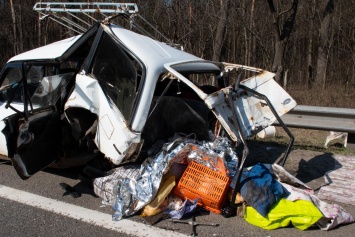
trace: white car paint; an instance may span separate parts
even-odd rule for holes
[[[160,75],[169,71],[172,79],[178,79],[193,89],[197,94],[214,113],[234,141],[238,141],[237,128],[228,120],[234,115],[224,99],[231,89],[225,88],[209,95],[205,93],[189,80],[175,70],[175,66],[185,70],[200,69],[217,70],[218,68],[215,64],[150,38],[112,24],[106,25],[100,24],[104,31],[110,35],[136,57],[144,65],[144,86],[140,92],[133,117],[130,122],[126,121],[121,113],[114,104],[103,91],[98,81],[89,74],[83,71],[76,75],[75,86],[74,90],[65,104],[65,109],[74,108],[82,108],[90,111],[98,116],[98,123],[95,136],[95,142],[98,148],[112,163],[117,165],[121,163],[133,145],[141,143],[141,133],[144,128],[152,101],[156,84]],[[268,96],[280,116],[294,107],[296,103],[272,78],[275,74],[256,68],[224,63],[225,72],[243,67],[248,71],[256,72],[256,76],[243,81],[244,85]],[[246,136],[256,133],[274,122],[275,118],[268,108],[260,106],[261,100],[250,96],[243,96],[234,102],[234,106],[238,112],[243,129],[242,133]],[[29,51],[11,58],[9,62],[32,60],[53,60],[57,59],[67,52],[73,44],[79,40],[81,36],[76,36],[71,38]],[[0,132],[0,152],[8,155],[4,135]],[[2,119],[9,115],[1,113],[0,120],[1,120],[0,129],[4,127]],[[10,109],[3,109],[4,103],[0,110],[14,112]]]
[[[31,60],[37,60],[54,59],[59,57],[63,55],[68,49],[71,46],[81,37],[81,35],[77,35],[77,36],[72,37],[59,41],[28,51],[17,55],[11,58],[10,58],[8,62],[20,61]]]
[[[7,103],[4,103],[0,102],[0,112],[1,110],[0,117],[0,155],[7,156],[8,156],[7,144],[5,136],[1,131],[5,128],[5,123],[3,120],[3,119],[16,113],[15,111],[9,108],[7,109],[5,108],[6,104]],[[23,111],[23,104],[17,103],[12,103],[11,105],[16,109],[20,111]]]
[[[233,140],[238,142],[238,129],[234,124],[230,122],[232,117],[234,116],[233,112],[226,102],[226,95],[230,94],[229,96],[236,97],[233,102],[234,107],[237,112],[236,114],[241,124],[242,133],[245,137],[249,137],[269,126],[275,122],[276,118],[264,101],[249,94],[238,96],[236,95],[244,90],[239,89],[237,92],[232,92],[232,88],[224,88],[212,94],[208,95],[197,87],[188,79],[173,69],[173,65],[182,64],[182,62],[178,63],[165,64],[166,69],[183,82],[192,88],[212,111]],[[295,100],[277,83],[273,79],[274,73],[250,67],[243,67],[246,70],[258,72],[258,74],[241,82],[241,84],[266,96],[274,107],[278,115],[281,116],[294,108],[297,104]],[[243,65],[236,65],[228,64],[229,70],[241,68]]]
[[[126,155],[127,150],[132,143],[140,143],[140,133],[135,133],[130,130],[123,116],[113,103],[108,100],[97,80],[85,75],[78,74],[76,78],[76,86],[65,105],[65,109],[78,107],[86,109],[98,115],[99,118],[95,142],[99,150],[103,153],[116,165],[120,164]]]

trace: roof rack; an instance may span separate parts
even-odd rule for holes
[[[41,21],[49,17],[54,21],[68,28],[77,33],[81,34],[85,32],[93,23],[112,17],[119,15],[130,15],[138,13],[138,8],[137,4],[133,3],[110,3],[94,2],[90,3],[86,2],[77,2],[73,3],[63,2],[38,2],[34,5],[33,9],[38,12],[41,16]]]
[[[77,2],[73,3],[65,2],[37,2],[33,9],[39,13],[41,17],[39,18],[42,20],[49,18],[61,25],[66,27],[76,33],[82,34],[95,23],[98,22],[108,23],[118,16],[122,16],[124,20],[128,22],[131,29],[134,28],[141,33],[152,38],[156,38],[141,26],[138,24],[136,19],[140,20],[143,24],[151,28],[167,43],[172,46],[183,50],[182,45],[175,44],[139,14],[138,13],[138,6],[134,3],[117,3],[87,2]]]
[[[99,11],[103,13],[128,13],[133,14],[138,12],[137,4],[133,3],[109,3],[95,2],[91,3],[81,2],[70,3],[66,2],[40,2],[35,4],[34,10],[39,11],[43,11],[43,10],[47,11],[58,12],[80,12],[93,13]]]

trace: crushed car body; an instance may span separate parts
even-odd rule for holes
[[[288,93],[273,80],[274,74],[265,70],[241,65],[203,60],[178,48],[132,31],[106,20],[93,25],[85,33],[20,54],[10,59],[1,72],[0,81],[0,154],[10,158],[20,178],[26,179],[49,165],[59,166],[66,161],[73,165],[79,165],[94,160],[106,160],[113,167],[127,163],[142,161],[149,156],[154,143],[160,139],[165,140],[177,133],[189,135],[194,134],[198,140],[211,140],[215,136],[227,136],[238,145],[243,142],[245,138],[253,136],[270,125],[281,116],[297,105]],[[131,14],[126,11],[122,15]]]

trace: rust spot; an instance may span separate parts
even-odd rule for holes
[[[209,97],[218,97],[218,93],[216,92],[209,94]]]
[[[8,157],[4,154],[0,154],[0,159],[9,160],[10,160],[9,157]]]
[[[252,117],[250,117],[250,121],[253,121],[255,119]]]
[[[261,101],[260,102],[261,107],[267,106],[267,103],[265,103]]]

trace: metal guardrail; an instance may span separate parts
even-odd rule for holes
[[[355,109],[343,108],[325,107],[298,105],[292,110],[286,114],[281,117],[283,121],[288,127],[320,130],[333,131],[345,132],[350,133],[355,133]],[[277,121],[273,125],[279,125]]]

